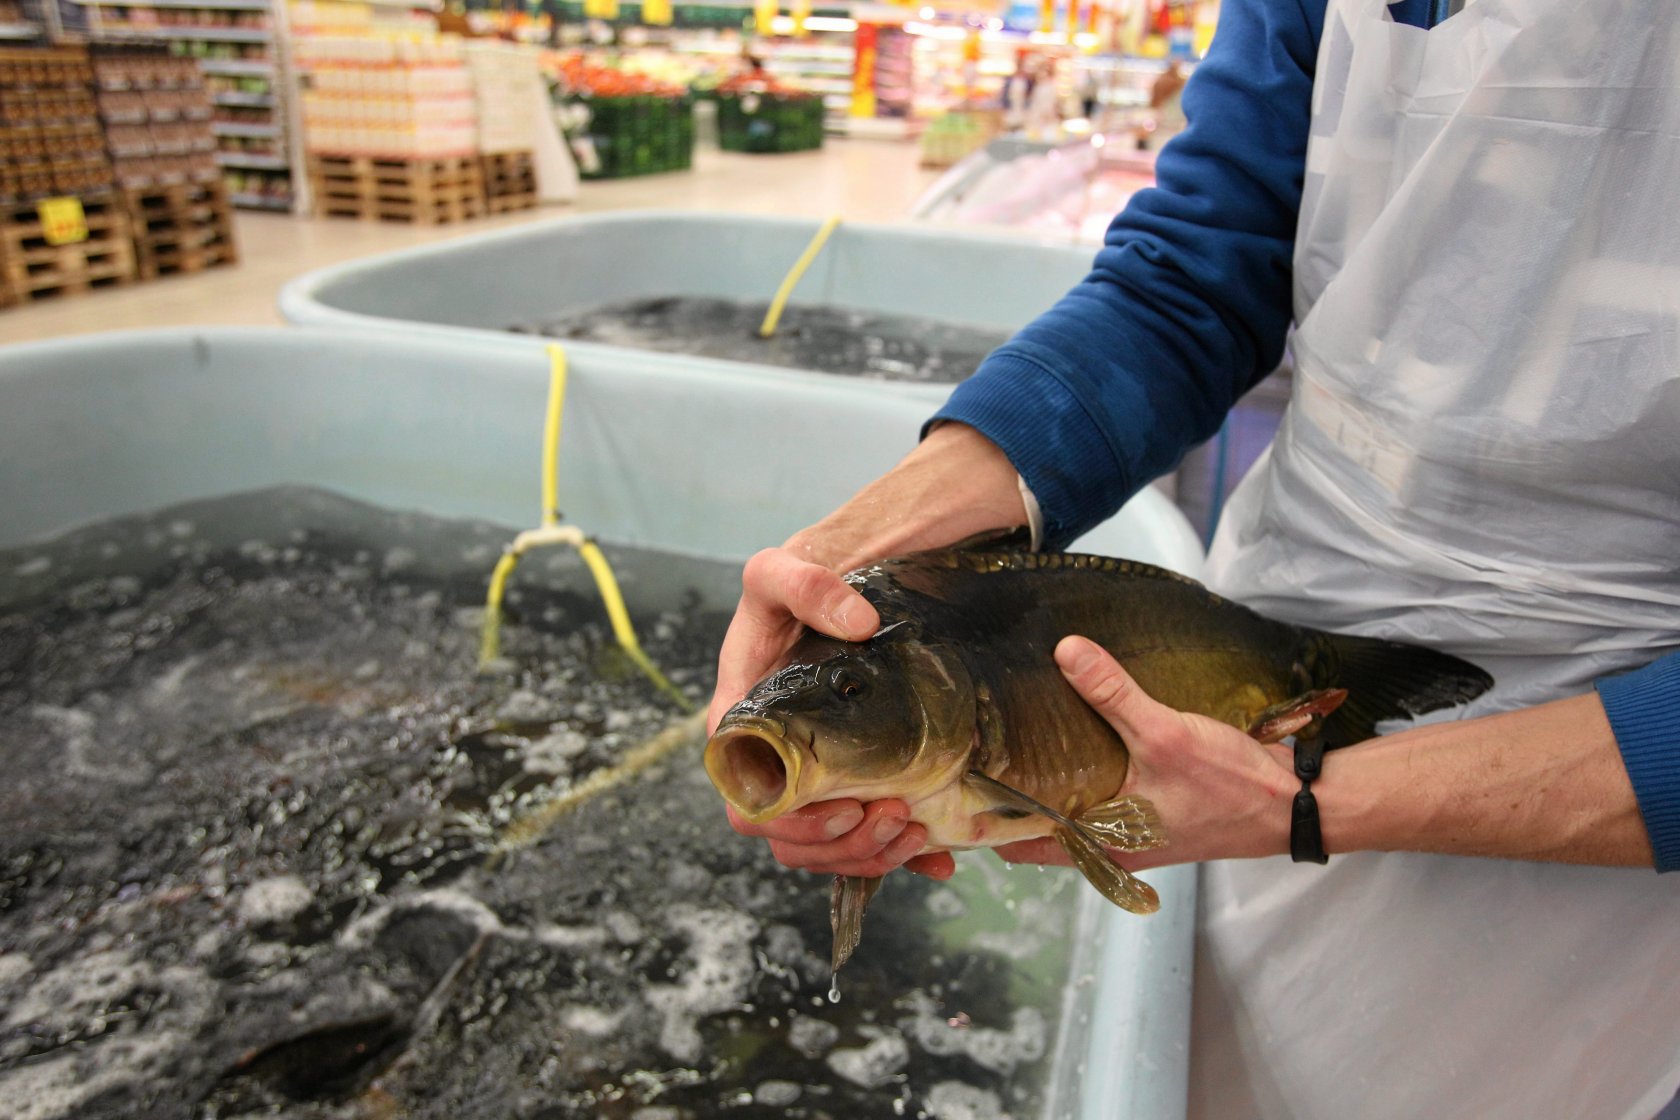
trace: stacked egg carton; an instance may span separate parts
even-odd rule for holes
[[[534,207],[537,201],[535,155],[538,129],[546,123],[540,116],[548,105],[547,87],[540,68],[540,53],[534,49],[510,44],[471,42],[464,45],[464,57],[471,76],[477,112],[477,142],[486,188],[486,206],[491,213]]]

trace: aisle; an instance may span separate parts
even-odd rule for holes
[[[704,145],[697,149],[693,171],[620,180],[583,183],[577,203],[481,219],[462,224],[429,227],[335,219],[312,219],[239,211],[236,221],[240,263],[235,266],[0,310],[0,343],[37,340],[95,331],[156,326],[281,323],[275,304],[279,288],[287,280],[313,268],[401,248],[535,222],[608,211],[651,208],[745,212],[817,217],[838,213],[849,220],[899,222],[938,173],[918,167],[918,146],[900,142],[830,140],[821,151],[770,156],[725,153]]]

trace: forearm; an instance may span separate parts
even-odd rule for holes
[[[1651,867],[1653,852],[1621,754],[1598,696],[1587,694],[1510,713],[1414,728],[1340,750],[1327,756],[1322,776],[1312,787],[1319,803],[1326,849],[1333,854],[1364,850],[1398,850],[1603,865]]]
[[[1226,0],[1213,45],[1183,93],[1189,127],[1160,153],[1156,187],[1139,192],[1113,221],[1087,279],[991,355],[951,396],[938,416],[971,424],[1005,451],[1042,506],[1046,542],[1059,548],[1108,516],[1136,491],[1173,468],[1189,448],[1214,434],[1237,398],[1278,364],[1291,316],[1292,258],[1310,124],[1313,76],[1324,1]]]
[[[1015,468],[997,446],[965,424],[940,424],[890,472],[869,485],[833,513],[789,539],[785,547],[800,558],[841,572],[881,557],[948,544],[989,530],[1011,528],[1026,523],[1026,514]]]

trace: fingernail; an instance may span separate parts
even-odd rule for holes
[[[1089,642],[1081,638],[1068,638],[1059,644],[1056,651],[1056,659],[1066,672],[1077,675],[1092,667],[1096,660],[1094,652]]]
[[[833,623],[837,629],[847,634],[855,633],[862,626],[861,609],[855,599],[849,599],[832,613]]]
[[[899,835],[904,829],[907,822],[902,819],[891,817],[884,817],[878,821],[874,828],[873,836],[876,843],[884,845]]]
[[[824,831],[827,839],[835,839],[854,829],[861,821],[863,817],[862,809],[855,807],[850,807],[835,813],[824,822]]]
[[[889,847],[884,854],[893,864],[901,864],[909,860],[920,852],[924,842],[922,838],[914,835],[902,836]]]

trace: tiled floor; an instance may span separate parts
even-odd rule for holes
[[[846,219],[883,222],[901,221],[938,173],[920,168],[915,143],[838,139],[817,152],[764,156],[725,153],[702,144],[693,171],[581,184],[576,203],[450,225],[431,227],[337,219],[312,219],[239,211],[236,232],[241,259],[236,266],[0,310],[0,344],[104,330],[204,324],[277,324],[276,296],[284,281],[314,268],[419,244],[523,224],[609,210],[642,209],[712,210],[822,217],[837,213]]]

